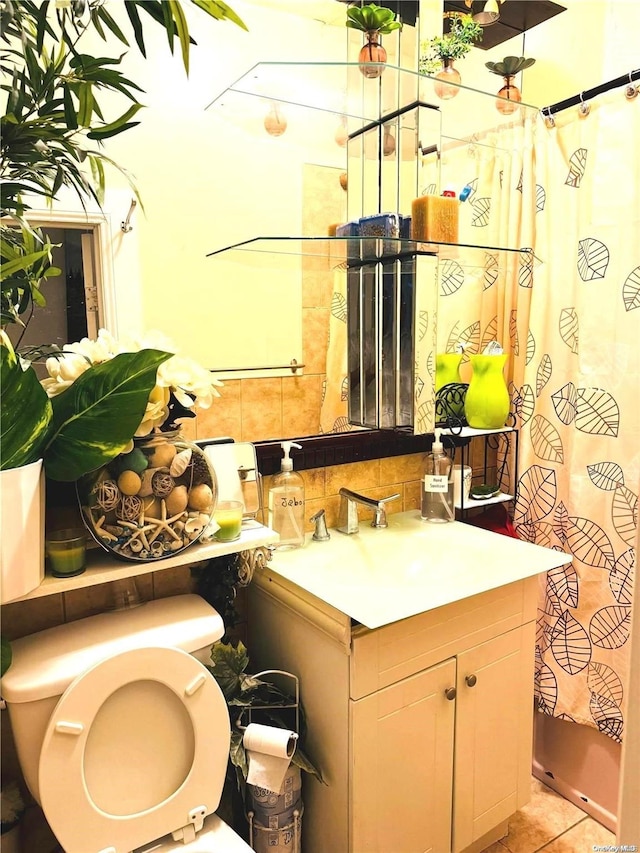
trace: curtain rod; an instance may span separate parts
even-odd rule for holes
[[[630,84],[635,80],[640,79],[640,69],[636,69],[627,74],[601,84],[576,95],[558,102],[552,105],[544,107],[541,111],[545,116],[549,116],[560,111],[579,104],[591,98],[623,85]]]

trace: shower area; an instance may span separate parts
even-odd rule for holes
[[[639,70],[552,108],[524,113],[466,141],[443,145],[440,164],[443,185],[451,175],[474,191],[460,215],[461,242],[486,245],[515,245],[530,251],[503,273],[495,274],[488,256],[484,269],[457,267],[455,259],[441,264],[438,310],[438,352],[453,351],[458,341],[465,341],[465,360],[494,336],[509,354],[506,371],[516,425],[520,432],[514,523],[520,538],[572,554],[572,564],[541,578],[537,627],[533,774],[615,833],[626,707],[632,706],[629,669],[640,472],[640,197],[640,159],[637,153],[640,125]],[[462,380],[469,381],[469,365],[462,362]],[[425,163],[425,182],[435,165]]]

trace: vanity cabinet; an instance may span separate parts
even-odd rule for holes
[[[249,589],[251,669],[279,667],[298,674],[309,727],[306,746],[325,776],[327,786],[305,778],[303,842],[304,853],[455,853],[480,851],[505,834],[509,817],[529,800],[532,739],[534,640],[537,579],[531,576],[373,630],[353,622],[349,617],[266,566],[257,572]]]

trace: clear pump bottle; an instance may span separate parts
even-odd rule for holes
[[[434,441],[430,452],[427,456],[422,486],[421,515],[423,520],[436,523],[454,521],[455,515],[453,497],[453,482],[451,478],[451,471],[452,463],[450,458],[444,451],[441,439],[441,430],[437,427],[434,431]]]
[[[284,455],[281,464],[281,472],[274,477],[272,486],[269,491],[268,502],[268,526],[280,534],[280,540],[276,548],[284,550],[303,546],[305,541],[304,526],[305,499],[304,482],[301,476],[293,470],[293,461],[289,455],[292,446],[301,449],[301,445],[287,440],[281,443]]]

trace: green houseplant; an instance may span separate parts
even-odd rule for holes
[[[402,28],[402,23],[396,20],[395,13],[391,10],[372,3],[360,7],[355,5],[347,9],[347,15],[346,26],[366,33],[366,42],[360,51],[358,60],[362,74],[368,78],[378,78],[384,70],[383,66],[387,59],[387,53],[384,47],[379,43],[379,36],[393,32]]]
[[[154,348],[119,354],[112,362],[98,366],[52,403],[17,347],[34,308],[45,304],[44,284],[59,272],[52,265],[52,242],[29,222],[29,210],[35,199],[51,203],[66,186],[80,198],[101,201],[105,186],[105,167],[121,168],[104,152],[103,141],[138,125],[141,88],[122,73],[119,66],[131,43],[145,56],[145,27],[162,26],[171,50],[179,43],[185,72],[189,69],[190,34],[182,3],[171,0],[121,4],[118,23],[101,0],[74,0],[68,3],[5,0],[0,5],[0,59],[6,108],[1,120],[0,178],[2,185],[0,236],[0,311],[2,330],[0,337],[0,475],[7,504],[3,504],[0,567],[4,601],[20,596],[39,584],[43,569],[29,582],[16,576],[24,565],[43,562],[43,459],[49,476],[69,480],[117,455],[134,435],[156,383],[157,369],[171,354]],[[247,28],[223,0],[191,0],[192,4],[214,19],[230,21]],[[91,31],[106,43],[99,56],[83,52],[83,36]],[[106,93],[113,118],[98,100]],[[24,514],[6,512],[24,503]],[[5,331],[17,332],[11,341]]]
[[[460,74],[454,66],[454,61],[463,58],[472,49],[474,42],[482,40],[483,28],[473,20],[472,16],[467,14],[455,14],[450,17],[451,23],[449,32],[441,36],[436,36],[421,45],[422,51],[419,61],[419,71],[424,74],[435,75],[436,81],[434,88],[437,96],[443,99],[450,99],[458,94],[457,84],[461,82]]]

